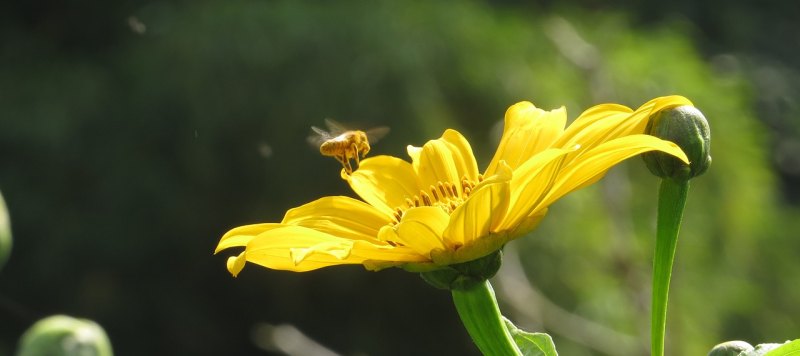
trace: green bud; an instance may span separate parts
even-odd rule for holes
[[[0,194],[0,269],[2,269],[10,254],[12,246],[12,240],[10,222],[7,210],[2,194]]]
[[[36,356],[40,355],[59,356],[112,356],[113,354],[110,342],[104,330],[97,324],[92,321],[84,319],[78,319],[63,315],[55,315],[43,319],[37,322],[22,335],[17,356]]]
[[[750,351],[754,349],[752,345],[744,341],[727,341],[714,346],[707,356],[737,356],[741,353],[746,351]]]
[[[710,146],[710,130],[707,120],[699,110],[692,106],[680,106],[661,110],[650,118],[644,133],[666,140],[674,142],[684,151],[690,162],[688,166],[677,158],[662,152],[647,152],[642,155],[647,167],[653,174],[662,178],[671,178],[683,180],[687,180],[702,174],[707,170],[711,163]]]
[[[451,265],[437,270],[420,273],[420,276],[428,283],[437,288],[449,290],[465,290],[470,289],[476,285],[485,281],[495,275],[499,269],[502,263],[502,253],[500,249],[491,254],[472,261]]]

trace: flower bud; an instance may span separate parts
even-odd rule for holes
[[[37,322],[22,335],[17,356],[34,356],[41,355],[64,356],[112,356],[113,354],[110,342],[105,332],[98,324],[86,319],[78,319],[63,315],[55,315],[43,319]]]
[[[0,195],[0,269],[1,269],[9,257],[12,246],[12,241],[10,223],[9,218],[4,200],[1,193]]]
[[[499,269],[502,263],[502,253],[500,249],[491,254],[472,261],[451,265],[437,270],[426,272],[422,272],[420,275],[426,282],[437,288],[449,290],[466,290],[494,276]]]
[[[715,346],[708,354],[708,356],[737,356],[741,353],[746,351],[750,351],[754,349],[752,345],[744,341],[728,341],[719,344]]]
[[[707,170],[711,163],[710,146],[710,130],[707,120],[699,110],[692,106],[679,106],[662,110],[651,116],[644,133],[666,140],[671,141],[678,145],[688,157],[690,163],[688,166],[677,158],[662,152],[647,152],[642,155],[647,167],[653,174],[662,178],[671,178],[685,180],[701,175]]]

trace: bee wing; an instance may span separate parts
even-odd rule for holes
[[[314,132],[307,137],[307,141],[312,147],[318,148],[324,142],[334,137],[331,133],[324,130],[315,126],[312,126],[311,129]]]
[[[366,130],[365,132],[369,141],[369,142],[374,143],[376,142],[386,135],[390,130],[390,128],[386,126],[379,126],[381,127],[377,127]]]
[[[330,118],[325,118],[324,120],[326,125],[328,128],[331,136],[335,136],[345,132],[349,130],[345,127],[345,126],[338,122]]]

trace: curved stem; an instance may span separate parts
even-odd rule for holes
[[[472,339],[484,355],[521,355],[521,354],[505,325],[496,300],[495,295],[490,283],[486,280],[469,289],[463,290],[452,289],[453,300],[460,317]]]
[[[654,254],[652,298],[651,335],[651,356],[663,356],[669,287],[675,253],[677,245],[678,235],[689,187],[689,181],[666,178],[661,181],[659,190],[656,246]]]

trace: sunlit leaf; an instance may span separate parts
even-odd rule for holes
[[[785,356],[794,355],[792,356],[800,355],[800,339],[796,339],[796,340],[786,343],[773,349],[767,349],[764,351],[768,351],[763,355],[768,356]],[[757,352],[762,345],[757,345],[755,351]],[[775,344],[764,344],[767,345],[777,345]],[[762,355],[757,353],[753,355]]]
[[[514,341],[524,356],[557,356],[558,354],[552,339],[549,335],[545,333],[527,332],[518,328],[514,325],[509,320],[505,319],[506,325]]]

